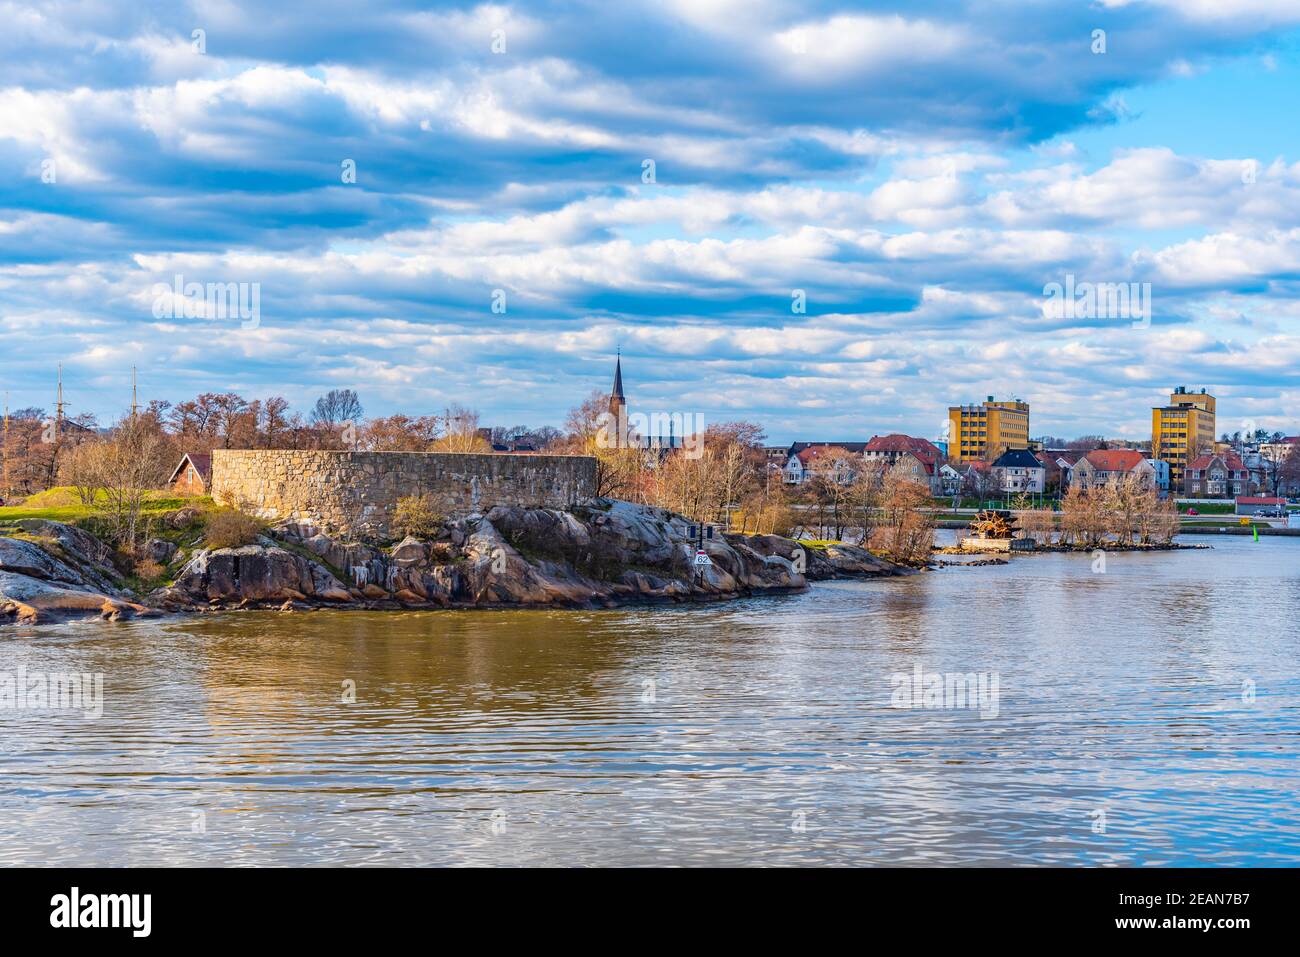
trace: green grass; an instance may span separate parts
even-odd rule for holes
[[[0,524],[23,519],[42,519],[68,523],[79,523],[85,520],[92,520],[100,514],[95,506],[79,501],[70,487],[56,487],[29,497],[22,504],[0,507]],[[144,516],[165,514],[186,507],[192,507],[206,512],[214,507],[210,497],[178,497],[170,489],[147,493],[143,511]],[[102,491],[96,498],[100,501],[104,500]]]
[[[1016,495],[1012,494],[1006,497],[998,496],[990,496],[983,499],[967,496],[963,496],[959,501],[957,508],[966,509],[989,509],[1002,510],[1015,507]],[[1060,503],[1054,492],[1042,497],[1035,495],[1029,499],[1030,507],[1039,508],[1052,508]],[[933,507],[949,509],[952,507],[952,496],[932,498]]]
[[[0,535],[34,542],[53,554],[75,565],[76,561],[62,550],[56,541],[35,535],[18,528],[15,523],[27,519],[54,521],[75,526],[107,542],[111,540],[108,519],[96,506],[79,501],[71,488],[53,488],[29,497],[22,504],[0,507]],[[212,499],[205,497],[178,497],[168,489],[147,493],[141,517],[143,532],[149,536],[171,541],[182,549],[187,549],[196,536],[200,523],[196,522],[178,529],[161,520],[164,515],[186,507],[208,512],[215,508]],[[145,580],[126,567],[129,561],[118,554],[114,559],[115,569],[113,577],[119,586],[124,585],[138,594],[143,594],[162,584],[170,584],[173,569],[165,569],[160,576]],[[104,496],[101,492],[97,499],[102,502]]]
[[[1198,504],[1189,504],[1179,503],[1177,507],[1180,513],[1185,515],[1188,508],[1195,509],[1199,514],[1206,515],[1230,515],[1234,513],[1235,509],[1235,505],[1231,504],[1220,504],[1216,503]]]

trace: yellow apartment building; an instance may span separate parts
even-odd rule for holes
[[[1216,399],[1204,389],[1197,392],[1189,392],[1186,387],[1179,386],[1171,393],[1169,405],[1152,408],[1152,457],[1165,461],[1170,465],[1170,488],[1180,492],[1183,487],[1183,475],[1188,462],[1205,452],[1213,452],[1215,445]]]
[[[981,460],[990,462],[1007,449],[1029,448],[1029,404],[1016,399],[996,402],[991,394],[983,404],[976,405],[949,407],[949,457],[958,462]]]

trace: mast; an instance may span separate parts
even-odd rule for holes
[[[56,410],[54,437],[56,448],[58,443],[64,405],[63,396],[61,368],[61,362],[58,366],[58,382],[57,387]]]
[[[10,470],[9,437],[10,422],[8,402],[9,394],[6,390],[4,404],[3,431],[3,496],[8,496],[10,488]]]

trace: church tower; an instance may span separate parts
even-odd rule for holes
[[[627,442],[626,427],[626,401],[623,390],[621,371],[621,351],[616,357],[616,365],[613,384],[608,403],[608,411],[614,423],[616,448],[626,447]]]

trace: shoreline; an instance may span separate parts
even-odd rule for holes
[[[445,604],[433,602],[406,603],[391,599],[362,600],[347,602],[277,600],[255,601],[243,599],[236,603],[214,603],[167,607],[146,604],[133,609],[130,614],[107,614],[100,612],[83,617],[67,612],[25,621],[0,606],[0,628],[45,626],[76,622],[166,621],[205,618],[246,613],[303,614],[319,612],[368,613],[418,612],[475,612],[616,611],[635,608],[708,606],[756,598],[788,596],[812,591],[819,582],[868,580],[875,578],[897,578],[920,574],[947,565],[965,564],[980,565],[994,563],[977,561],[970,563],[933,562],[920,568],[900,566],[891,571],[857,574],[847,572],[807,581],[803,584],[724,592],[694,592],[674,596],[627,594],[596,601],[559,601],[526,603],[456,601]]]
[[[74,618],[122,619],[249,609],[291,612],[334,607],[372,611],[522,608],[604,609],[639,604],[680,604],[795,592],[818,580],[912,574],[914,570],[846,543],[801,544],[778,536],[723,534],[698,539],[689,537],[686,519],[660,509],[605,498],[566,510],[505,506],[432,525],[423,535],[381,545],[329,536],[309,522],[287,521],[250,533],[244,543],[212,548],[198,531],[168,551],[165,576],[151,584],[125,580],[118,557],[100,540],[78,527],[42,519],[20,522],[22,537],[0,537],[0,622],[23,625]]]
[[[951,567],[1007,564],[1010,558],[1038,553],[1161,552],[1213,549],[1205,542],[1040,544],[1025,552],[940,546],[932,550],[924,564],[898,564],[856,545],[726,532],[701,542],[686,537],[685,519],[662,510],[611,499],[567,510],[504,507],[446,522],[438,533],[381,546],[331,538],[308,523],[285,521],[265,531],[253,544],[212,549],[197,538],[174,553],[165,582],[151,590],[128,587],[104,544],[79,527],[46,520],[24,520],[21,538],[0,538],[0,627],[71,620],[155,618],[247,611],[298,613],[328,609],[371,612],[479,611],[548,609],[584,611],[705,604],[806,591],[817,581],[896,577]],[[1251,535],[1253,528],[1226,527],[1178,533]]]

